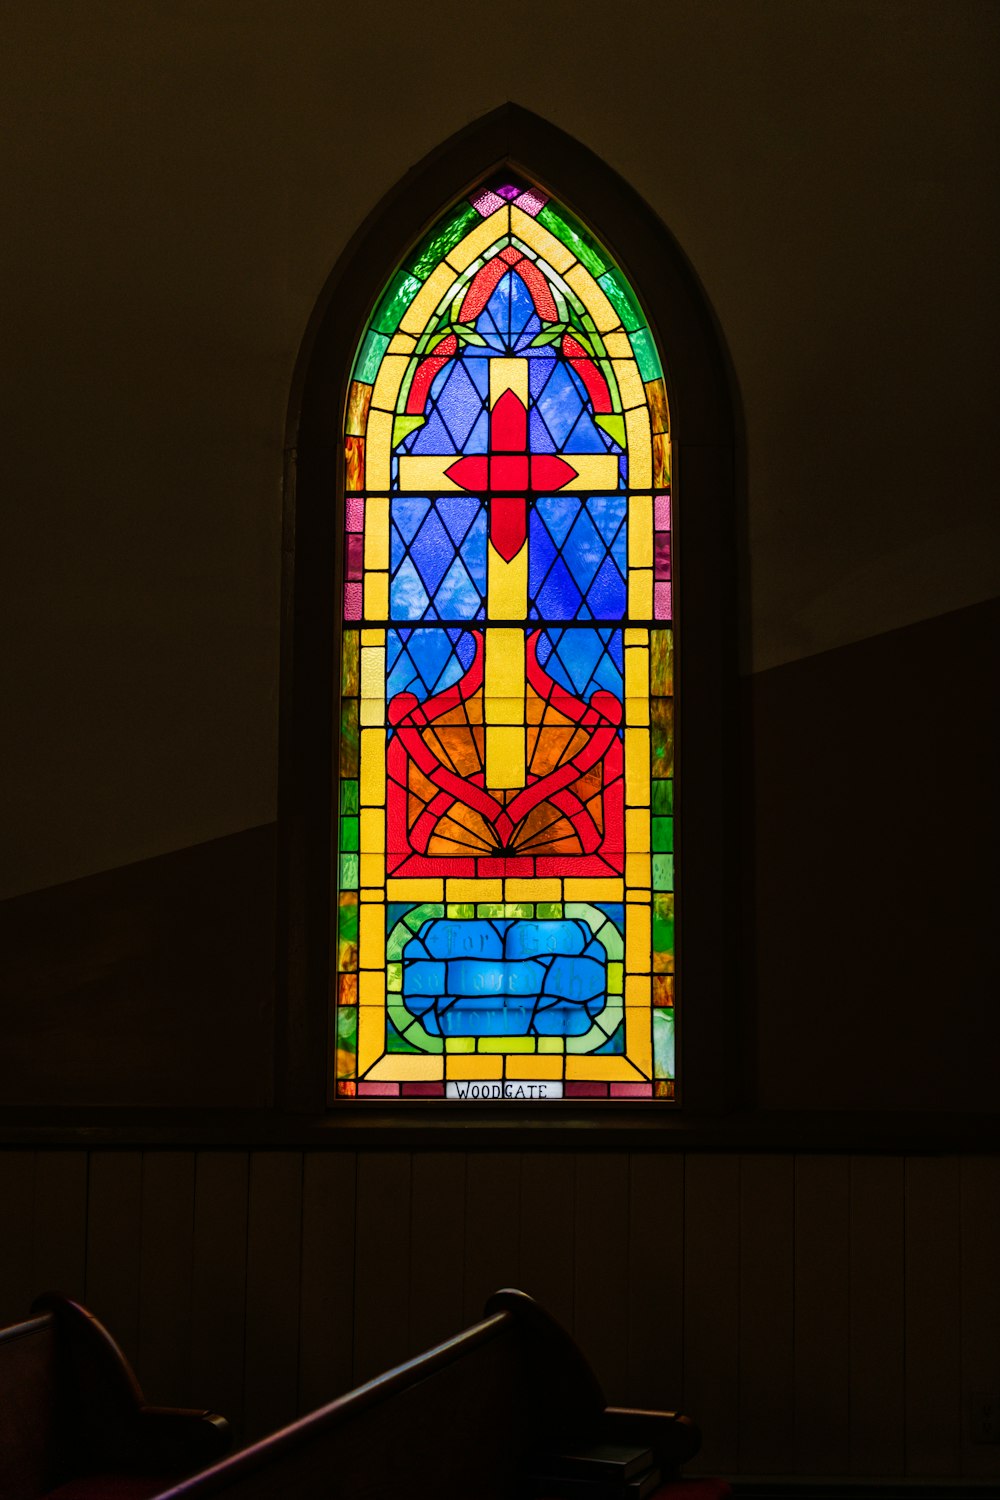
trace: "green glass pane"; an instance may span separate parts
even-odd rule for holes
[[[402,964],[398,962],[389,962],[386,966],[386,975],[387,991],[397,993],[402,991],[403,984],[402,973]]]
[[[340,856],[339,884],[342,890],[357,890],[359,885],[359,859],[357,853],[345,853]]]
[[[437,903],[425,903],[411,910],[404,918],[407,926],[414,932],[418,931],[423,922],[444,916],[444,905]]]
[[[345,630],[343,635],[342,650],[342,698],[358,697],[359,692],[359,630]],[[341,774],[345,774],[342,767]]]
[[[534,1037],[515,1037],[506,1036],[493,1038],[486,1037],[480,1038],[478,1049],[481,1053],[500,1052],[507,1054],[533,1054],[536,1049],[536,1041]]]
[[[653,854],[652,862],[653,891],[667,892],[672,891],[674,886],[674,862],[673,855],[669,853]]]
[[[621,995],[623,991],[624,979],[624,965],[620,962],[609,962],[607,969],[607,991],[609,995]]]
[[[439,263],[459,242],[471,226],[480,219],[477,211],[467,202],[451,220],[439,222],[423,242],[409,268],[412,274],[421,281],[425,280]]]
[[[476,907],[476,916],[479,918],[502,918],[504,915],[504,906],[500,903],[479,903]]]
[[[535,915],[534,905],[531,903],[506,903],[505,908],[505,916],[509,918],[533,918]]]
[[[617,311],[625,328],[630,332],[645,326],[645,319],[634,298],[630,287],[621,272],[617,268],[613,268],[599,278],[599,284]]]
[[[338,970],[342,973],[352,973],[357,970],[358,952],[357,948],[358,930],[358,912],[357,895],[353,890],[341,891],[339,899],[338,944]]]
[[[666,779],[653,782],[652,787],[652,811],[654,815],[670,815],[673,811],[673,779]]]
[[[356,697],[343,701],[341,711],[341,729],[340,764],[342,777],[359,777],[359,705]]]
[[[651,691],[653,695],[670,697],[673,692],[673,630],[661,628],[651,631]]]
[[[669,698],[652,698],[651,703],[652,729],[652,775],[654,779],[671,777],[673,773],[673,700]]]
[[[408,1041],[397,1029],[391,1020],[386,1021],[386,1049],[387,1053],[404,1054],[411,1054],[418,1053],[422,1050]]]
[[[673,953],[674,945],[674,899],[672,894],[656,892],[653,897],[652,945],[655,953]]]
[[[352,1006],[343,1006],[338,1008],[337,1019],[337,1042],[339,1047],[352,1053],[356,1050],[357,1032],[357,1008]]]
[[[340,844],[341,852],[358,852],[359,824],[359,819],[356,815],[352,817],[342,817],[340,821]]]
[[[403,271],[397,271],[392,278],[372,321],[373,328],[384,334],[391,335],[395,332],[406,310],[418,292],[421,284],[417,278]],[[359,375],[359,379],[366,378]]]
[[[654,852],[671,852],[673,848],[673,818],[665,816],[653,816],[652,821],[652,848]]]
[[[663,1078],[670,1079],[674,1077],[675,1067],[674,1042],[674,1015],[671,1009],[663,1008],[653,1011],[653,1030],[654,1076],[659,1079]]]
[[[362,383],[373,384],[389,341],[387,337],[371,328],[362,344],[356,362],[353,378]]]
[[[556,919],[562,919],[563,915],[563,908],[562,903],[538,903],[536,907],[536,917],[541,920]]]
[[[341,895],[339,903],[338,934],[341,941],[352,944],[356,944],[358,936],[358,900],[356,895],[351,892],[346,892]]]
[[[447,905],[447,917],[457,919],[469,919],[475,917],[475,906],[471,903],[451,903]]]
[[[345,817],[358,811],[358,782],[351,780],[340,782],[340,810]]]
[[[629,336],[640,372],[643,382],[660,379],[663,373],[655,343],[651,334],[647,327],[630,332]]]
[[[610,266],[610,261],[604,256],[596,242],[586,229],[564,209],[556,210],[550,202],[543,207],[537,216],[538,220],[565,245],[573,251],[579,259],[595,277],[600,277]]]

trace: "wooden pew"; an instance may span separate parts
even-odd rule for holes
[[[652,1447],[665,1480],[655,1500],[723,1500],[730,1488],[716,1480],[676,1480],[677,1468],[696,1453],[700,1436],[690,1419],[676,1414],[609,1408],[594,1373],[568,1333],[525,1293],[507,1290],[490,1297],[483,1320],[446,1342],[349,1393],[166,1492],[161,1500],[204,1500],[225,1495],[226,1500],[507,1500],[530,1493],[523,1479],[523,1462],[534,1450],[562,1442],[611,1442]]]
[[[228,1423],[213,1412],[149,1406],[123,1353],[103,1325],[82,1305],[52,1294],[35,1301],[32,1318],[0,1330],[0,1497],[4,1500],[143,1500],[168,1488],[176,1477],[213,1463],[230,1448]]]

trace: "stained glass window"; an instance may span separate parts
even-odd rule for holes
[[[570,212],[529,182],[495,179],[449,209],[386,285],[357,349],[346,413],[335,1090],[340,1097],[481,1100],[670,1100],[674,1098],[674,931],[670,445],[667,401],[657,346],[635,291],[607,251]]]

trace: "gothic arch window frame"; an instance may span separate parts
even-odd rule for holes
[[[738,401],[723,340],[704,291],[672,236],[635,191],[594,154],[550,123],[509,104],[465,128],[406,174],[352,237],[322,291],[303,341],[290,400],[285,458],[279,820],[279,1002],[277,1010],[275,1092],[278,1107],[318,1115],[330,1106],[330,1014],[335,941],[330,909],[336,898],[334,782],[340,646],[341,525],[345,484],[342,421],[357,341],[372,305],[408,247],[450,202],[505,165],[551,192],[600,235],[640,293],[661,351],[670,406],[679,538],[677,569],[679,828],[683,874],[679,961],[683,985],[681,1110],[665,1112],[660,1104],[612,1106],[561,1105],[529,1117],[526,1105],[498,1119],[496,1106],[420,1103],[410,1115],[402,1101],[382,1110],[336,1104],[330,1118],[365,1131],[429,1131],[489,1118],[489,1133],[529,1138],[534,1129],[601,1123],[618,1133],[725,1111],[737,1104],[746,1063],[747,919],[739,863],[740,786],[746,766],[738,693],[740,626],[737,493],[740,457]]]

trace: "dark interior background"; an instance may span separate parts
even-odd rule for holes
[[[999,625],[995,459],[998,8],[985,1],[634,0],[622,8],[514,0],[493,20],[454,1],[368,10],[304,0],[94,0],[82,7],[41,0],[7,18],[3,263],[6,492],[0,1062],[6,1232],[0,1245],[0,1316],[14,1317],[48,1284],[85,1296],[132,1353],[154,1399],[216,1404],[255,1434],[457,1327],[500,1281],[524,1285],[576,1328],[614,1398],[687,1405],[706,1428],[705,1465],[733,1472],[986,1475],[1000,1473],[999,1450],[972,1442],[973,1395],[1000,1391],[1000,1082],[996,960],[996,668]],[[184,1115],[143,1134],[134,1111],[266,1111],[274,1093],[277,754],[282,455],[292,370],[319,290],[353,232],[408,167],[455,131],[510,98],[551,120],[612,164],[668,224],[699,275],[729,348],[746,424],[747,631],[739,646],[751,757],[753,940],[744,957],[742,1035],[752,1096],[712,1151],[681,1133],[630,1151],[547,1146],[518,1151],[264,1145]]]

